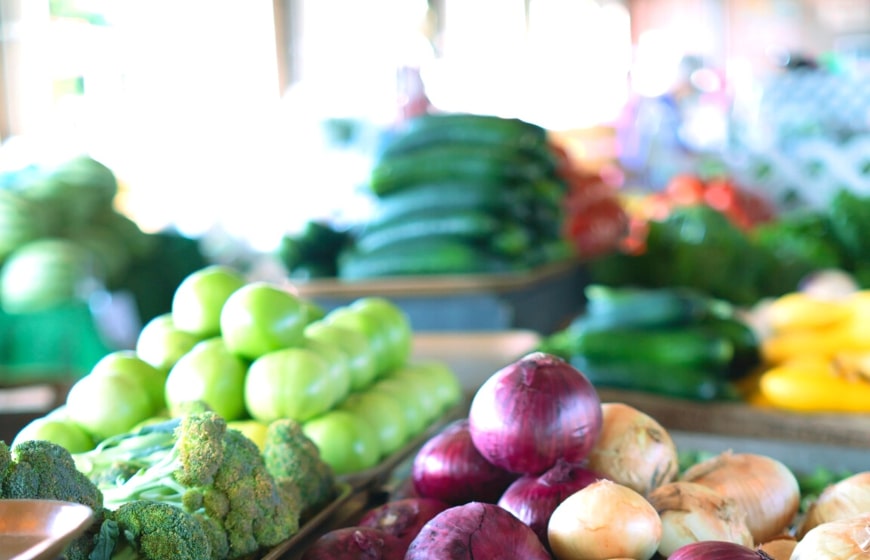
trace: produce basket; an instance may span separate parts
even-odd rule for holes
[[[380,296],[390,298],[407,313],[414,331],[435,331],[528,329],[546,333],[563,326],[584,307],[583,286],[585,282],[585,268],[574,260],[547,265],[532,271],[514,274],[386,277],[375,280],[345,281],[330,278],[299,282],[295,286],[299,294],[316,302],[328,310],[345,305],[363,296]]]

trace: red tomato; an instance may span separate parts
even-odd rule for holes
[[[594,257],[603,255],[615,250],[628,231],[629,220],[626,212],[619,200],[614,196],[607,196],[593,202],[586,206],[581,212],[569,213],[566,222],[565,234],[574,245],[578,255],[582,257]]]
[[[673,203],[677,205],[692,205],[704,202],[705,194],[707,187],[702,179],[695,175],[691,174],[678,174],[670,179],[665,188],[664,192]]]

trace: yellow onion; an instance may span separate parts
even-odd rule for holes
[[[758,549],[764,552],[773,560],[789,560],[797,542],[796,538],[790,535],[782,535],[765,542],[758,546]]]
[[[645,496],[652,490],[677,478],[679,466],[676,445],[665,428],[649,415],[625,403],[611,402],[601,404],[602,414],[602,426],[598,439],[586,459],[589,468],[609,479],[624,485]]]
[[[865,513],[860,515],[840,520],[823,523],[808,531],[804,537],[798,541],[794,549],[790,560],[866,560],[870,555],[870,513]]]
[[[778,460],[764,455],[749,453],[734,453],[727,451],[689,467],[679,479],[702,484],[735,501],[747,513],[747,524],[756,543],[762,543],[785,532],[795,519],[800,503],[800,491],[797,479],[790,469]]]
[[[579,490],[562,501],[553,512],[548,523],[548,539],[553,554],[557,560],[609,560],[617,558],[631,558],[635,560],[648,560],[655,554],[661,539],[661,521],[657,513],[647,499],[632,489],[607,479],[600,479]]]
[[[866,471],[855,474],[828,486],[819,495],[816,500],[812,502],[797,530],[796,535],[798,539],[802,538],[807,532],[816,526],[829,521],[834,521],[851,517],[870,511],[870,471]]]
[[[716,491],[706,486],[691,482],[676,481],[664,484],[650,493],[648,499],[660,516],[662,525],[662,536],[658,551],[660,555],[666,558],[682,546],[695,542],[708,541],[729,542],[746,546],[752,546],[754,541],[746,522],[746,512],[732,499],[721,495]]]

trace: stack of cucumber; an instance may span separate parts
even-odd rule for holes
[[[546,129],[517,119],[483,115],[451,113],[423,115],[410,120],[384,143],[370,174],[369,185],[375,201],[375,215],[355,234],[354,243],[340,255],[338,269],[340,278],[351,279],[401,275],[488,273],[522,270],[571,256],[571,252],[561,233],[564,212],[563,201],[568,186],[557,174],[555,156],[550,146]]]
[[[585,287],[586,312],[564,329],[548,336],[542,341],[540,349],[563,357],[583,372],[595,386],[632,390],[695,400],[722,400],[740,397],[733,383],[752,372],[760,363],[760,345],[755,332],[737,314],[730,304],[690,288],[680,287],[650,288],[609,286],[595,284]]]

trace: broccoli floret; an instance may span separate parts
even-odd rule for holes
[[[94,534],[106,511],[102,504],[103,498],[100,489],[83,474],[77,470],[72,456],[67,449],[55,443],[43,440],[28,440],[16,444],[10,449],[4,442],[0,442],[0,498],[13,499],[46,499],[76,502],[90,507],[93,513],[94,523],[89,530],[72,542],[65,554],[67,560],[87,560],[93,545]]]
[[[161,443],[156,451],[144,445],[140,454],[132,438],[124,439],[124,446],[130,456],[115,459],[140,460],[139,454],[147,458],[146,464],[126,480],[116,479],[117,485],[102,488],[106,507],[115,511],[129,502],[145,500],[157,501],[198,516],[208,529],[212,540],[221,543],[212,548],[223,546],[225,553],[214,558],[241,558],[277,544],[295,534],[299,527],[300,503],[292,494],[282,491],[267,469],[256,444],[237,430],[228,430],[225,420],[212,411],[181,417],[171,435],[172,444]]]
[[[99,536],[91,560],[164,560],[169,558],[183,560],[198,560],[214,558],[209,538],[202,524],[191,514],[171,505],[160,502],[145,500],[135,500],[127,503],[108,513],[102,524]]]
[[[6,498],[50,499],[77,502],[98,511],[103,505],[103,495],[99,488],[78,470],[70,452],[60,445],[44,440],[29,440],[20,442],[11,448],[11,462],[8,466],[2,486],[2,496]]]
[[[284,490],[292,495],[296,493],[301,501],[303,518],[308,517],[334,498],[336,483],[334,471],[322,458],[315,443],[305,435],[299,422],[289,418],[272,421],[267,430],[263,452],[266,468]]]

